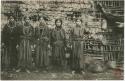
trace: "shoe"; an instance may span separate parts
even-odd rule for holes
[[[72,71],[72,75],[75,75],[75,71]]]
[[[7,77],[12,78],[13,76],[13,74],[9,74],[9,76]]]
[[[4,74],[3,70],[2,72],[1,70],[1,74]]]
[[[36,70],[34,71],[37,73],[40,71]]]
[[[84,75],[86,73],[83,71],[80,72]]]
[[[21,69],[19,69],[15,71],[17,72],[17,73],[21,71]]]
[[[26,68],[26,72],[30,74],[31,72],[27,69]]]
[[[15,71],[17,69],[13,68],[12,70]]]
[[[50,71],[50,67],[46,67],[47,72],[49,69]]]
[[[43,73],[47,73],[47,70],[44,70]]]

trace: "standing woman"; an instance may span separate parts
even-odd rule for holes
[[[65,66],[65,53],[66,39],[65,32],[63,28],[62,27],[62,20],[60,19],[56,19],[55,22],[56,27],[55,28],[52,32],[52,40],[51,38],[52,44],[52,53],[53,51],[52,56],[53,56],[52,59],[53,57],[53,62],[54,66],[57,66],[55,65],[65,67],[64,64]]]
[[[33,28],[29,22],[30,21],[29,17],[25,17],[24,20],[25,18],[22,30],[21,39],[21,41],[19,49],[20,53],[19,51],[20,55],[19,53],[19,60],[18,65],[19,69],[15,72],[19,72],[23,69],[26,70],[27,73],[30,73],[30,70],[32,66],[32,52],[31,48],[33,40],[32,42],[32,40],[33,36],[32,38],[33,34]]]
[[[2,33],[2,42],[5,48],[4,47],[4,52],[3,53],[5,54],[2,54],[2,67],[3,65],[5,69],[14,69],[12,70],[16,69],[18,60],[17,56],[18,58],[17,54],[18,56],[17,52],[17,48],[15,47],[18,47],[20,40],[20,28],[18,24],[17,26],[17,23],[15,21],[13,16],[11,16],[9,17],[9,21],[4,27]]]
[[[70,39],[71,41],[72,47],[71,62],[71,67],[73,71],[72,72],[74,75],[75,71],[81,71],[83,74],[83,70],[82,72],[83,68],[84,70],[83,65],[84,56],[83,51],[83,43],[82,39],[83,41],[83,36],[85,33],[85,31],[83,27],[82,26],[82,20],[78,19],[76,21],[76,25],[71,31]]]
[[[39,26],[36,30],[36,39],[37,37],[36,44],[36,51],[35,49],[36,53],[36,60],[35,58],[36,62],[36,66],[38,70],[39,67],[39,69],[41,68],[45,68],[47,70],[49,63],[49,57],[48,53],[50,45],[50,33],[48,32],[50,32],[46,22],[41,16]]]

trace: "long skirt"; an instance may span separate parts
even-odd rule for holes
[[[33,65],[32,63],[33,57],[32,59],[32,54],[31,41],[27,39],[23,39],[20,44],[19,51],[19,60],[18,67],[20,68],[31,69]]]
[[[1,59],[2,63],[2,67],[8,69],[6,68],[10,69],[18,67],[17,66],[18,60],[17,56],[18,57],[16,46],[16,44],[11,43],[11,44],[3,48],[2,49],[2,53],[1,51],[2,55],[1,54],[2,58],[1,56],[2,61]]]
[[[36,66],[39,67],[47,67],[49,65],[49,61],[48,48],[48,42],[42,41],[43,40],[37,42],[36,51],[36,57],[35,62],[36,60]]]
[[[9,68],[10,64],[10,55],[9,55],[7,50],[9,49],[7,47],[5,48],[6,47],[2,48],[1,53],[1,63],[2,69],[6,69]]]
[[[52,49],[53,53],[52,52],[53,63],[55,65],[59,65],[64,66],[65,60],[65,51],[64,46],[55,46],[57,45],[53,46],[53,51]]]
[[[71,61],[71,68],[76,70],[81,69],[83,69],[84,60],[83,47],[83,42],[81,41],[73,41],[72,44],[72,48]]]

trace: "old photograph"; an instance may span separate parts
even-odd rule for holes
[[[1,80],[124,80],[124,0],[1,0],[1,60],[1,73],[0,71],[1,76]]]

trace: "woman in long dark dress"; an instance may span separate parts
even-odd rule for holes
[[[21,39],[21,41],[19,49],[19,60],[18,65],[19,69],[15,72],[19,72],[23,69],[25,69],[27,73],[30,73],[30,71],[32,67],[32,59],[33,61],[32,56],[32,51],[33,37],[33,28],[29,22],[29,18],[27,17],[25,17],[25,21],[23,25]]]
[[[84,62],[82,61],[84,61],[83,46],[83,40],[82,42],[85,31],[84,28],[82,28],[81,24],[82,26],[82,20],[78,19],[76,21],[76,27],[74,27],[71,31],[70,39],[71,41],[72,47],[71,62],[71,67],[73,71],[72,72],[74,75],[75,71],[81,71],[83,74],[84,64],[83,66]]]
[[[40,19],[40,23],[38,28],[36,30],[36,39],[37,37],[36,46],[36,51],[35,49],[36,53],[36,65],[37,69],[40,68],[38,69],[43,68],[47,69],[49,64],[49,57],[48,53],[50,45],[50,36],[49,29],[45,20],[41,17]]]
[[[65,32],[63,28],[62,27],[62,20],[58,19],[56,21],[55,19],[55,24],[56,26],[54,30],[52,32],[52,40],[51,38],[52,44],[52,51],[53,65],[56,66],[60,66],[64,67],[65,63],[65,53],[66,39]]]
[[[2,34],[2,42],[4,45],[4,49],[2,51],[3,55],[2,53],[2,67],[3,65],[5,70],[5,68],[8,69],[14,69],[12,70],[16,69],[18,60],[17,48],[15,48],[19,45],[20,39],[20,28],[18,24],[17,26],[17,23],[15,21],[13,16],[10,16],[9,20],[9,24],[8,22],[3,29]]]

